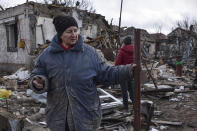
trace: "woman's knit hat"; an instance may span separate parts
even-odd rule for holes
[[[57,32],[58,36],[61,37],[61,36],[66,29],[72,26],[76,26],[78,29],[78,25],[77,22],[73,17],[69,16],[67,16],[60,15],[56,16],[53,20],[53,23]]]

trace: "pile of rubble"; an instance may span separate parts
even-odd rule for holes
[[[168,66],[167,64],[162,64],[162,62],[153,61],[145,64],[142,64],[143,76],[147,80],[141,80],[143,81],[141,89],[142,95],[141,109],[142,119],[142,129],[147,130],[164,130],[196,128],[196,124],[193,124],[197,122],[191,115],[192,114],[197,113],[197,110],[195,106],[197,102],[195,101],[197,88],[192,83],[194,77],[194,73],[188,73],[191,75],[183,76],[179,77],[175,75],[176,71]],[[30,130],[34,131],[43,130],[43,131],[48,130],[45,118],[46,100],[46,93],[41,94],[37,94],[32,91],[28,86],[29,79],[30,75],[30,71],[25,68],[21,68],[15,73],[11,75],[6,76],[5,74],[0,76],[0,122],[1,123],[0,129],[17,130]],[[113,130],[122,131],[133,130],[134,113],[133,109],[133,105],[131,101],[129,107],[129,112],[122,109],[122,100],[121,91],[119,85],[111,85],[110,87],[98,86],[98,90],[101,102],[103,113],[103,117],[100,129],[102,131],[109,130],[107,131]],[[185,115],[190,115],[190,121],[186,122],[188,116],[182,117]],[[182,114],[179,114],[176,110],[182,111]],[[108,62],[112,65],[113,65],[113,62]]]

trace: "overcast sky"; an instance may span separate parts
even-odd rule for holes
[[[187,17],[188,19],[192,21],[193,19],[197,20],[197,0],[123,0],[122,19],[121,27],[122,26],[126,26],[128,27],[133,26],[137,28],[139,28],[146,29],[149,33],[153,33],[158,31],[158,26],[162,27],[161,32],[168,34],[175,25],[177,21],[181,21]],[[121,0],[88,0],[92,2],[94,8],[96,9],[96,13],[103,15],[109,23],[113,17],[113,24],[118,25],[119,21],[120,10]],[[12,6],[18,4],[24,3],[26,0],[0,0],[0,3],[4,5],[5,1],[6,2],[6,6]]]

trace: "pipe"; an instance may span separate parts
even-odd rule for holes
[[[116,52],[116,57],[118,53],[118,48],[120,44],[120,34],[121,20],[122,10],[123,0],[121,0],[121,6],[120,11],[119,24],[118,37],[117,47]]]
[[[134,39],[135,43],[134,48],[134,53],[135,63],[137,66],[134,71],[134,92],[135,90],[134,97],[134,131],[140,131],[141,129],[141,114],[140,112],[141,108],[140,110],[141,100],[141,51],[140,38],[140,34],[141,30],[139,29],[135,29]]]

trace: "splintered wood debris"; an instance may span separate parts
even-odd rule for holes
[[[148,63],[147,66],[151,72],[149,73],[145,71],[144,75],[145,75],[148,82],[144,83],[141,90],[142,94],[142,99],[146,101],[144,105],[143,100],[141,103],[142,125],[142,129],[146,130],[147,129],[156,129],[160,130],[164,128],[170,130],[177,130],[186,129],[196,128],[197,121],[195,116],[197,112],[197,104],[195,100],[197,97],[197,87],[192,84],[193,77],[194,73],[189,75],[180,77],[175,76],[174,69],[169,67],[168,65],[156,63],[152,68],[153,63]],[[0,121],[4,121],[4,126],[0,127],[8,129],[16,128],[34,130],[38,129],[43,131],[48,130],[45,118],[46,100],[46,94],[38,95],[33,92],[28,86],[29,72],[24,68],[19,70],[13,74],[8,76],[4,75],[0,77],[0,89],[4,89],[13,91],[10,97],[5,99],[3,97],[0,101]],[[133,104],[129,99],[129,111],[123,110],[122,105],[122,99],[120,87],[119,85],[111,85],[109,88],[98,84],[98,90],[101,102],[103,113],[103,117],[101,125],[99,130],[126,130],[133,130],[133,122],[134,118],[133,109]],[[154,78],[158,88],[156,88],[152,81],[150,77],[150,73]],[[13,123],[15,127],[12,125]]]

